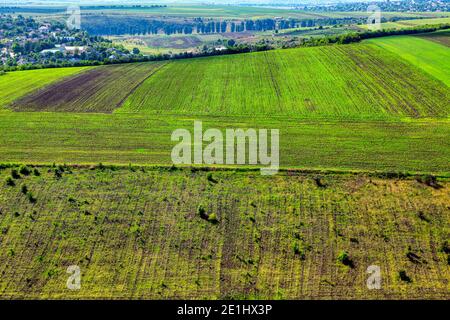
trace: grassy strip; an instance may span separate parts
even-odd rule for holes
[[[0,113],[0,163],[44,163],[97,164],[101,162],[106,164],[171,165],[171,151],[175,144],[171,139],[172,131],[181,128],[186,128],[192,132],[194,120],[203,120],[204,129],[217,128],[223,131],[228,128],[280,129],[280,160],[282,168],[303,168],[325,170],[431,173],[443,176],[450,171],[448,163],[449,151],[448,137],[450,128],[447,120],[397,121],[388,122],[378,121],[334,121],[326,120],[318,121],[279,119],[250,118],[246,117],[182,116],[117,114],[109,115],[92,114],[16,113]]]

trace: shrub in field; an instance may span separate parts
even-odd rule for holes
[[[349,255],[348,252],[344,251],[342,251],[338,256],[337,260],[344,265],[349,267],[354,268],[354,264]]]
[[[13,179],[11,178],[13,177],[7,177],[5,180],[5,184],[8,186],[15,186],[15,183]]]
[[[26,195],[28,199],[30,202],[31,203],[36,203],[37,201],[37,200],[32,193],[33,192],[28,192]]]
[[[418,213],[418,218],[423,221],[429,223],[430,221],[430,219],[426,216],[424,212],[420,211]]]
[[[435,189],[441,189],[443,186],[439,184],[436,177],[431,175],[429,175],[422,177],[418,177],[416,180],[420,183],[424,184]]]
[[[16,169],[12,169],[11,172],[11,177],[14,179],[20,179],[21,177],[19,173]]]
[[[31,170],[26,166],[21,166],[19,170],[19,173],[25,176],[27,176],[31,174]]]
[[[205,220],[214,224],[218,224],[219,222],[219,221],[216,214],[214,213],[210,214],[206,213],[206,211],[202,205],[200,205],[197,210],[197,212],[201,219]]]
[[[215,179],[214,178],[212,174],[213,173],[208,173],[207,178],[208,181],[215,184],[219,182]]]
[[[409,260],[411,262],[415,264],[426,264],[426,261],[415,253],[411,248],[410,246],[407,251],[406,256]]]
[[[399,276],[400,280],[405,282],[410,283],[412,282],[412,280],[407,274],[405,270],[401,270],[400,272],[399,270]]]
[[[22,193],[26,195],[28,192],[28,187],[26,185],[22,185],[21,190]]]
[[[305,260],[306,258],[306,256],[304,251],[301,245],[300,245],[298,241],[294,242],[293,247],[294,254],[299,256],[301,260]]]
[[[442,252],[448,254],[450,254],[450,246],[448,241],[444,241],[441,245],[440,250]]]
[[[322,178],[318,177],[317,177],[315,178],[314,179],[314,180],[316,184],[319,188],[325,188],[327,187],[326,183],[323,182]]]
[[[200,205],[197,210],[197,212],[202,219],[207,220],[209,219],[209,215],[206,212],[202,205]]]
[[[54,169],[54,174],[56,179],[60,179],[62,176],[62,172],[63,174],[64,170],[61,171],[59,168],[55,168],[57,169]]]
[[[34,176],[40,176],[41,175],[39,170],[36,168],[34,168],[33,172]]]
[[[208,217],[208,221],[214,224],[218,224],[219,222],[219,221],[216,214],[214,213],[210,214]]]

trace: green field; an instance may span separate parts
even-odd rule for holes
[[[386,37],[367,41],[398,55],[402,58],[421,69],[443,82],[447,87],[450,87],[450,51],[448,47],[422,38],[409,36],[398,36],[394,37]],[[445,101],[448,110],[449,101],[448,97]]]
[[[430,71],[432,67],[440,66],[440,70],[448,70],[447,48],[419,37],[392,37],[376,39],[360,44],[296,49],[239,55],[192,59],[169,62],[161,67],[160,63],[133,64],[95,68],[33,92],[32,87],[24,87],[21,91],[22,98],[11,104],[14,111],[62,111],[55,113],[0,112],[0,162],[94,164],[99,162],[120,164],[171,165],[170,152],[174,145],[170,138],[171,133],[178,128],[193,129],[193,120],[203,120],[205,128],[261,128],[281,129],[281,166],[285,168],[299,168],[353,171],[426,172],[446,176],[449,172],[448,116],[449,108],[449,73],[441,73],[441,83]],[[415,54],[429,64],[412,63],[398,51],[392,52],[385,49],[386,44],[399,49],[417,43]],[[5,77],[25,78],[25,84],[37,71],[9,73]],[[114,115],[77,113],[67,113],[67,111],[109,113],[114,110]],[[0,93],[0,100],[10,102],[7,90]],[[428,47],[436,50],[427,52]]]
[[[263,117],[226,117],[190,115],[182,116],[172,114],[152,115],[125,114],[105,115],[92,115],[61,113],[9,113],[0,113],[0,162],[31,163],[45,163],[96,164],[100,162],[126,165],[130,163],[144,165],[171,165],[170,153],[175,144],[170,139],[172,132],[180,127],[193,131],[194,120],[202,120],[204,128],[217,128],[224,131],[228,128],[255,128],[280,129],[280,165],[285,168],[327,169],[345,171],[427,172],[446,176],[450,171],[448,160],[450,156],[449,140],[450,128],[448,120],[380,121],[346,121],[289,119],[283,117],[267,119]]]
[[[0,77],[0,299],[433,299],[448,299],[449,291],[450,180],[449,55],[442,32],[435,38],[420,36],[379,38],[361,43],[171,61],[79,68],[13,72]],[[192,131],[195,121],[203,121],[203,129],[280,129],[280,173],[274,176],[261,176],[258,166],[172,167],[172,131],[183,128]],[[67,290],[67,266],[79,265],[83,284],[80,291]],[[382,290],[367,290],[368,266],[381,266]]]
[[[87,69],[88,68],[59,68],[57,69],[49,69],[26,71],[12,72],[0,76],[0,107],[8,104],[30,92],[34,91],[68,76],[76,74]]]
[[[249,114],[282,115],[302,116],[306,117],[323,116],[342,118],[360,117],[365,118],[389,116],[434,117],[444,117],[448,115],[449,90],[417,69],[411,67],[395,55],[372,46],[358,44],[355,45],[294,49],[234,56],[227,56],[178,61],[172,63],[143,83],[125,103],[119,111],[128,112],[168,111],[186,114],[195,113],[232,115]],[[449,80],[449,73],[444,76]]]
[[[72,298],[93,299],[321,299],[447,299],[449,290],[448,241],[449,230],[448,181],[440,181],[441,189],[435,189],[414,180],[385,180],[365,175],[321,175],[295,172],[268,178],[256,173],[214,171],[208,179],[208,172],[147,169],[43,167],[37,169],[41,176],[28,175],[15,180],[15,187],[0,185],[0,270],[0,296],[4,299],[68,299]],[[382,290],[367,290],[367,268],[372,265],[381,266]],[[78,265],[81,272],[81,291],[67,290],[67,267]],[[11,169],[0,170],[1,182],[10,175]],[[344,252],[349,256],[346,260],[338,260]],[[202,210],[209,220],[200,217]],[[23,192],[23,186],[27,188],[27,196]]]
[[[417,37],[392,37],[372,40],[362,44],[281,50],[249,54],[179,60],[166,63],[148,63],[101,67],[54,84],[15,101],[10,108],[19,111],[109,112],[132,113],[169,113],[187,115],[218,115],[237,116],[244,115],[289,116],[300,118],[359,119],[367,120],[408,117],[419,118],[448,118],[449,87],[441,84],[438,80],[450,84],[448,59],[450,54],[446,47]],[[21,76],[29,80],[29,75],[36,75],[32,73],[11,74],[17,77]],[[6,90],[4,100],[11,98]],[[27,89],[22,87],[21,94]]]

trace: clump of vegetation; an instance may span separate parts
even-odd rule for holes
[[[40,171],[36,168],[34,168],[33,173],[33,175],[37,177],[41,175]]]
[[[445,241],[441,244],[440,251],[441,252],[447,255],[447,264],[450,265],[450,246],[448,241]]]
[[[26,195],[30,203],[36,203],[37,201],[37,200],[32,193],[33,192],[28,192]]]
[[[436,177],[431,175],[426,175],[428,176],[418,177],[416,179],[418,182],[426,185],[435,189],[439,189],[443,188],[443,186],[439,184],[437,179]]]
[[[426,216],[424,212],[420,211],[418,213],[418,218],[423,221],[429,223],[430,221],[430,219]]]
[[[412,280],[407,274],[405,270],[401,270],[400,272],[399,270],[399,276],[400,280],[405,282],[410,283],[412,282]]]
[[[14,187],[15,185],[15,183],[13,179],[11,178],[13,177],[7,177],[5,180],[5,184],[8,186]]]
[[[202,205],[200,205],[197,210],[197,212],[201,219],[205,220],[212,223],[213,224],[218,224],[219,222],[219,221],[216,214],[214,213],[210,214],[206,213],[206,211]]]
[[[20,174],[19,173],[16,169],[12,169],[11,172],[11,176],[13,179],[17,179],[16,180],[21,178]]]
[[[28,187],[26,185],[22,185],[21,190],[22,193],[26,195],[28,192]]]
[[[444,241],[441,245],[440,250],[442,252],[448,254],[450,254],[450,246],[448,241]]]
[[[426,260],[422,258],[418,255],[412,250],[411,246],[409,246],[407,251],[406,255],[410,262],[414,263],[415,264],[426,264]]]
[[[322,188],[326,188],[327,186],[327,184],[323,181],[321,177],[316,177],[315,179],[314,177],[315,184],[316,182],[317,187]]]
[[[208,217],[208,221],[214,224],[218,224],[219,222],[219,221],[216,214],[214,213],[210,214]]]
[[[25,176],[29,176],[31,174],[31,170],[26,166],[21,166],[19,170],[19,173]]]
[[[62,174],[64,173],[64,168],[60,167],[56,168],[55,167],[54,172],[55,178],[58,179],[62,178]]]
[[[102,164],[104,163],[100,163],[97,165],[97,169],[101,171],[105,170],[107,168]]]
[[[337,260],[344,265],[350,267],[350,268],[354,268],[354,263],[350,257],[347,251],[342,251],[338,256]]]
[[[200,205],[197,210],[197,212],[202,219],[207,220],[209,219],[209,215],[206,212],[202,205]]]
[[[214,178],[212,173],[208,173],[207,176],[207,180],[210,182],[214,184],[218,183],[219,182],[215,179]]]
[[[294,241],[293,248],[294,254],[300,257],[301,260],[305,260],[306,258],[305,250],[302,247],[297,240],[295,243]]]

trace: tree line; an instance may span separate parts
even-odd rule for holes
[[[189,52],[174,54],[161,54],[145,56],[122,57],[121,59],[111,60],[106,59],[103,61],[93,61],[85,60],[73,62],[65,61],[59,64],[54,64],[42,65],[38,64],[34,65],[25,65],[3,68],[4,71],[26,70],[35,69],[65,67],[91,66],[126,63],[171,60],[201,57],[224,55],[254,52],[274,50],[275,48],[267,44],[262,41],[256,44],[237,44],[231,39],[226,45],[226,50],[210,50],[205,49],[198,53]],[[402,30],[393,29],[355,33],[350,33],[337,36],[329,36],[317,38],[303,39],[301,43],[296,45],[296,47],[306,47],[321,46],[339,44],[347,44],[359,42],[366,39],[398,35],[405,35],[434,32],[439,30],[450,29],[450,24],[442,24],[444,25],[424,26],[420,26],[408,29],[400,29]],[[2,72],[0,69],[0,76]]]

